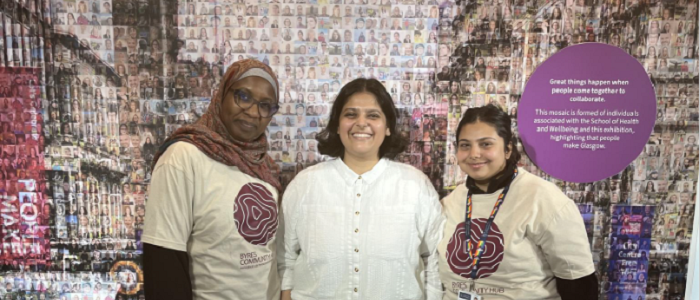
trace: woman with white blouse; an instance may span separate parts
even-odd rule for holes
[[[442,299],[442,290],[437,271],[437,259],[436,248],[442,233],[444,219],[437,194],[427,177],[412,166],[391,161],[406,145],[397,132],[397,111],[385,87],[377,80],[360,78],[349,83],[341,89],[333,106],[328,126],[317,137],[321,154],[336,158],[309,168],[298,174],[288,187],[283,198],[279,234],[283,234],[284,246],[278,254],[278,268],[282,281],[282,299]]]

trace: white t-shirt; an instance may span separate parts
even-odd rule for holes
[[[423,299],[438,300],[443,296],[437,268],[437,248],[444,222],[438,196],[427,177],[412,166],[382,159],[370,171],[358,176],[340,158],[316,165],[301,172],[290,184],[285,192],[282,207],[284,226],[284,255],[280,254],[279,265],[283,290],[292,289],[292,298],[296,300],[344,299],[411,300]]]
[[[243,173],[236,167],[225,165],[208,157],[195,146],[185,142],[177,142],[170,146],[157,162],[149,190],[144,230],[142,238],[143,242],[179,251],[186,251],[191,259],[190,274],[193,286],[194,299],[279,299],[280,286],[276,260],[276,234],[278,223],[277,190],[269,184]]]
[[[500,299],[559,299],[554,276],[565,279],[577,279],[594,273],[594,265],[583,220],[575,203],[566,197],[557,186],[519,168],[519,175],[514,179],[502,205],[493,222],[484,253],[479,263],[476,284],[477,293],[483,296],[485,300]],[[466,251],[464,224],[465,220],[467,189],[463,183],[443,200],[443,210],[447,219],[443,237],[438,247],[440,276],[446,292],[444,299],[457,299],[456,293],[461,290],[468,291],[471,274],[471,262]],[[471,234],[472,246],[477,245],[497,198],[504,189],[500,189],[494,193],[473,195]]]

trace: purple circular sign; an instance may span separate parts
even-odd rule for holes
[[[649,138],[654,126],[656,115],[656,101],[654,88],[643,66],[634,58],[619,48],[605,44],[595,43],[586,43],[565,48],[550,57],[537,68],[526,85],[518,109],[518,128],[525,152],[538,167],[555,178],[572,182],[591,182],[608,178],[624,170],[642,151]]]

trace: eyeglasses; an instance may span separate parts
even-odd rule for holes
[[[258,111],[261,117],[266,118],[272,117],[279,109],[279,105],[266,102],[259,101],[250,96],[248,93],[242,90],[235,90],[233,91],[235,102],[240,108],[246,110],[254,105],[258,105]]]

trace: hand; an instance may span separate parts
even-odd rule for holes
[[[291,290],[285,290],[281,292],[280,300],[292,300],[291,294]]]

